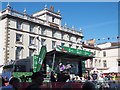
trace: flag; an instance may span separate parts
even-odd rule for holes
[[[47,52],[46,47],[47,46],[42,46],[39,54],[38,59],[36,71],[39,72],[41,68],[43,61]]]
[[[108,39],[109,40],[110,40],[109,36]]]

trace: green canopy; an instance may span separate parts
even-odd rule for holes
[[[94,58],[94,54],[91,52],[83,50],[77,49],[72,48],[63,46],[60,46],[56,47],[56,49],[49,52],[47,52],[46,56],[49,57],[51,56],[52,58],[55,53],[55,57],[58,58],[62,57],[63,58],[77,60],[85,60]]]

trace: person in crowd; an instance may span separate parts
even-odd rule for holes
[[[108,80],[112,80],[112,76],[111,73],[107,73],[109,74],[107,76]]]
[[[117,75],[116,79],[117,81],[116,82],[118,86],[116,87],[120,88],[120,72],[118,72]]]
[[[24,75],[23,74],[20,78],[22,82],[26,82],[26,76]]]
[[[77,75],[76,74],[75,81],[76,82],[81,82],[81,80],[79,76]]]
[[[9,79],[6,75],[4,78],[4,83],[6,87],[9,83]]]
[[[65,82],[69,79],[70,81],[70,76],[65,70],[61,75],[61,79],[62,77],[61,82]]]
[[[111,76],[113,77],[111,77],[113,81],[114,80],[115,82],[116,78],[116,76],[113,71]]]
[[[59,65],[59,68],[60,72],[64,71],[65,69],[65,64],[64,66],[61,62]]]
[[[2,90],[18,90],[20,85],[20,83],[19,79],[14,77],[15,78],[11,78],[10,82],[9,80],[9,85],[2,87]]]
[[[57,82],[60,82],[62,77],[61,78],[61,73],[57,73]]]
[[[91,76],[92,76],[92,80],[97,80],[98,78],[98,76],[95,71],[94,72]]]
[[[97,90],[95,84],[94,83],[90,81],[87,81],[83,84],[82,89],[83,90]]]
[[[10,79],[9,77],[9,82],[13,77],[14,79],[14,75],[11,75]]]
[[[86,80],[85,77],[85,75],[83,73],[81,78],[80,76],[81,81],[82,80]]]
[[[101,74],[100,73],[99,78],[98,80],[102,82],[104,81],[104,76],[105,75]]]
[[[114,90],[112,89],[116,90],[117,89],[117,85],[115,81],[111,81],[110,83],[109,81],[109,87],[110,85],[109,90]]]
[[[5,81],[3,77],[2,78],[2,86],[5,86]]]
[[[37,72],[33,73],[33,74],[31,78],[32,78],[32,84],[27,87],[26,90],[40,90],[41,89],[41,85],[42,85],[44,80],[43,73],[41,72]]]
[[[86,71],[85,74],[84,79],[86,80],[90,80],[91,78],[88,71]]]
[[[51,74],[50,78],[51,76],[50,81],[52,82],[56,82],[56,80],[54,72],[51,72]]]

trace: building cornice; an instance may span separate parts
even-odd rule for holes
[[[19,30],[14,28],[6,27],[9,29],[21,32],[27,33],[39,36],[42,36],[44,38],[49,38],[53,40],[58,40],[71,43],[74,44],[80,45],[82,44],[78,43],[66,40],[62,40],[57,38],[44,35],[39,34],[32,32],[25,31],[23,30]]]
[[[64,33],[69,34],[74,35],[74,36],[83,38],[85,36],[81,36],[77,34],[74,34],[71,32],[66,31],[58,28],[46,25],[45,25],[41,23],[36,22],[32,20],[26,19],[16,16],[8,14],[5,14],[1,16],[0,19],[3,19],[7,17],[10,18],[24,20],[22,21],[27,22],[31,23],[31,22],[35,24],[43,26],[49,28],[56,30],[58,30],[62,32],[66,32]],[[45,22],[44,19],[43,22]]]

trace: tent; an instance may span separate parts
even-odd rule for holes
[[[120,67],[110,67],[108,70],[104,70],[103,73],[112,73],[112,72],[116,73],[120,72]]]
[[[108,69],[110,73],[113,72],[117,73],[120,72],[120,67],[112,67]]]
[[[60,58],[61,57],[67,59],[80,60],[85,60],[94,58],[94,57],[93,53],[88,51],[77,49],[72,48],[63,46],[57,46],[56,49],[51,51],[47,52],[46,57],[53,57],[55,53],[55,58]]]

